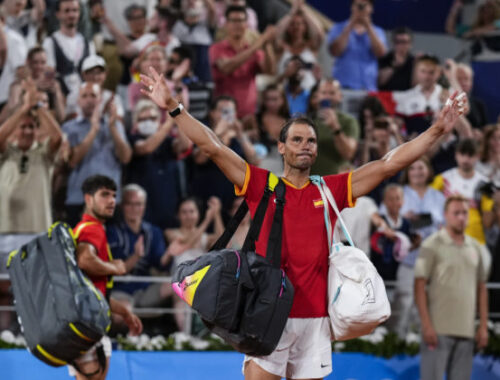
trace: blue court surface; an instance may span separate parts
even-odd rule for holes
[[[208,380],[243,379],[241,372],[241,366],[243,355],[235,352],[136,352],[114,351],[108,376],[108,380],[153,380],[157,379],[166,380],[170,379],[181,380]],[[419,380],[418,357],[410,357],[404,356],[385,359],[358,353],[335,353],[333,357],[333,373],[325,379],[333,380]],[[70,379],[66,368],[53,368],[41,362],[25,350],[0,350],[0,378],[4,380],[51,380]],[[500,359],[477,357],[474,361],[474,369],[472,380],[500,380]]]

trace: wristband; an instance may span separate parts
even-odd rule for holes
[[[181,103],[179,103],[178,107],[171,111],[169,111],[169,115],[173,118],[174,118],[180,114],[184,108],[183,104]]]

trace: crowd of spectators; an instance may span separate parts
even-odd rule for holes
[[[350,18],[328,29],[304,0],[294,0],[288,13],[274,25],[261,25],[258,14],[242,0],[4,0],[0,8],[0,257],[47,229],[55,219],[74,225],[79,221],[84,205],[81,183],[90,175],[105,174],[119,183],[117,198],[121,210],[107,229],[112,255],[125,260],[128,273],[136,275],[167,274],[181,262],[205,253],[239,203],[231,184],[217,167],[177,127],[174,120],[140,93],[139,74],[147,74],[150,66],[163,75],[170,89],[189,112],[212,128],[220,140],[251,164],[282,174],[282,160],[276,147],[281,125],[293,115],[306,114],[316,122],[318,137],[318,158],[311,172],[322,175],[340,173],[385,156],[391,150],[428,129],[450,93],[458,90],[467,92],[469,111],[450,134],[430,147],[427,155],[376,188],[369,196],[360,198],[353,209],[344,211],[355,242],[368,253],[384,278],[397,284],[391,293],[394,315],[388,325],[403,337],[416,319],[413,296],[414,268],[422,241],[443,226],[445,197],[458,194],[469,199],[469,221],[466,233],[483,245],[483,264],[492,281],[500,281],[500,120],[489,124],[483,102],[471,95],[474,73],[469,64],[441,60],[430,52],[414,52],[412,31],[403,26],[388,32],[373,24],[374,0],[352,0]],[[486,0],[479,8],[477,21],[471,27],[457,23],[462,1],[456,0],[446,21],[446,32],[470,39],[500,28],[500,6],[498,0]],[[127,300],[131,307],[159,306],[173,295],[168,286],[138,284],[119,284],[112,296]],[[354,114],[341,111],[345,90],[369,91]],[[323,45],[334,58],[333,68],[322,64],[318,53]],[[0,282],[0,304],[9,304],[8,284]],[[248,219],[232,240],[231,247],[241,246]],[[500,311],[500,293],[491,292],[490,309]],[[177,326],[183,330],[187,321],[183,313],[177,313]],[[9,327],[9,320],[1,313],[0,330]]]

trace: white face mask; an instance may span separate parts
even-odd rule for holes
[[[140,122],[139,122],[137,126],[140,134],[145,136],[149,136],[153,134],[157,131],[159,125],[158,121],[150,120],[145,120]]]

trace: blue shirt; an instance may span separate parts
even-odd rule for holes
[[[146,211],[144,219],[163,229],[168,227],[172,227],[175,223],[175,219],[176,207],[180,197],[179,169],[176,154],[173,148],[174,137],[168,136],[157,148],[154,152],[144,155],[140,155],[134,154],[127,168],[126,183],[136,183],[143,187],[148,195],[147,200]],[[129,135],[129,142],[133,148],[139,140],[144,140],[148,137],[139,134]]]
[[[134,246],[139,236],[143,235],[144,243],[144,255],[136,264],[129,274],[137,276],[149,276],[151,267],[161,268],[160,260],[166,249],[165,243],[162,232],[159,228],[147,222],[143,221],[139,233],[134,233],[123,220],[120,223],[107,226],[106,231],[107,240],[114,259],[120,259],[125,260],[134,254]],[[132,294],[136,291],[147,287],[150,283],[141,283],[135,282],[131,283],[119,282],[115,282],[112,289],[123,291]]]
[[[432,218],[432,225],[420,228],[415,231],[411,231],[417,233],[421,236],[423,240],[435,232],[439,230],[440,227],[444,225],[444,206],[446,198],[441,192],[430,187],[428,187],[422,199],[416,191],[406,184],[403,188],[404,196],[403,205],[400,212],[403,216],[410,211],[416,214],[430,213]],[[419,249],[415,249],[408,254],[403,261],[406,265],[413,267],[417,258]]]
[[[335,58],[332,74],[335,79],[339,80],[343,88],[358,89],[373,91],[377,90],[378,62],[377,58],[372,51],[370,39],[367,32],[358,35],[353,29],[350,33],[347,45],[342,55]],[[348,23],[348,19],[346,21],[335,24],[330,31],[328,37],[328,45],[338,38]],[[374,26],[375,33],[384,46],[387,46],[385,32],[381,28]]]
[[[88,152],[82,160],[72,171],[68,180],[68,186],[66,200],[66,205],[80,205],[84,203],[84,199],[81,187],[85,179],[93,175],[104,175],[109,177],[114,180],[117,186],[117,202],[120,201],[121,194],[120,190],[122,169],[120,162],[115,154],[115,147],[108,124],[103,117],[101,121],[99,129]],[[82,143],[82,142],[89,132],[91,127],[89,120],[81,117],[67,122],[61,128],[66,135],[72,148]],[[116,126],[120,135],[126,142],[126,137],[123,126],[118,120]]]
[[[288,88],[286,88],[286,97],[288,102],[290,115],[293,116],[297,114],[306,114],[307,112],[308,104],[310,95],[310,91],[304,90],[300,93],[294,96],[289,92]]]

